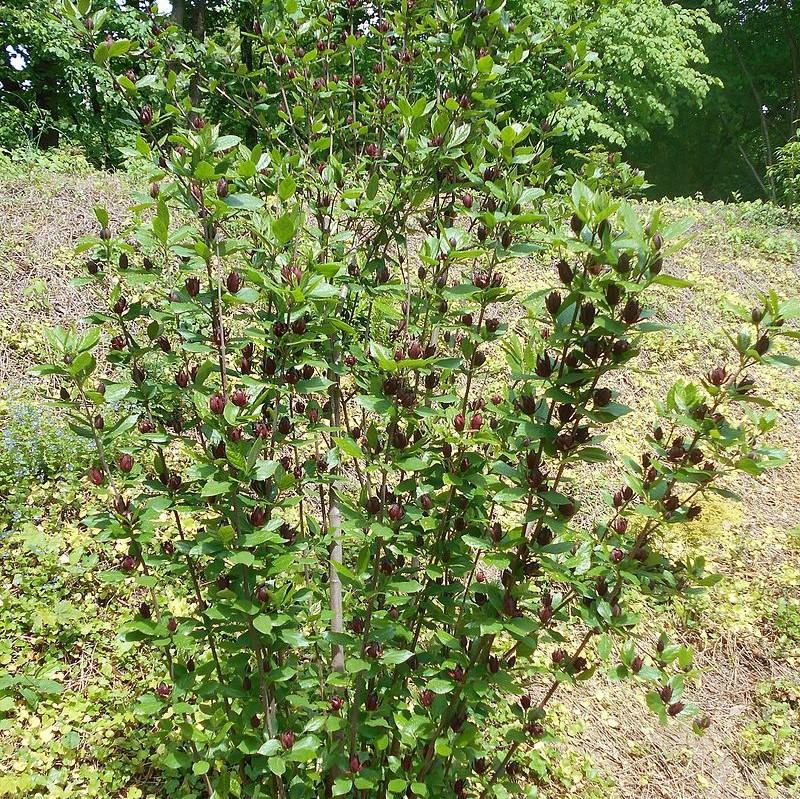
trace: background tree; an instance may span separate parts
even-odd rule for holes
[[[712,19],[721,28],[719,35],[707,35],[704,42],[709,61],[707,71],[717,79],[702,110],[681,110],[673,129],[647,143],[633,143],[625,153],[631,161],[643,167],[660,194],[690,194],[697,191],[710,198],[729,198],[734,192],[745,198],[761,197],[776,200],[777,190],[770,171],[774,151],[793,137],[800,108],[800,61],[798,57],[798,33],[800,29],[800,3],[796,0],[771,0],[757,3],[750,0],[735,2],[715,2],[707,6]],[[690,2],[686,6],[693,8],[698,4]]]
[[[696,112],[717,80],[706,74],[707,59],[702,39],[718,30],[704,9],[686,9],[678,4],[665,5],[661,0],[612,0],[608,2],[593,0],[517,0],[518,5],[537,19],[560,21],[566,33],[579,43],[576,57],[589,52],[590,67],[582,77],[581,89],[559,113],[558,118],[573,143],[601,142],[620,149],[632,142],[649,142],[673,125],[681,111]],[[531,86],[521,83],[515,96],[527,113],[536,117],[553,79],[553,74],[542,69]]]
[[[76,40],[71,28],[60,14],[54,13],[54,4],[48,0],[4,0],[0,5],[0,42],[5,43],[0,53],[0,147],[9,148],[29,144],[43,148],[67,141],[80,145],[94,162],[106,166],[118,160],[117,148],[122,144],[122,105],[118,94],[105,71],[95,64],[89,51]],[[147,18],[109,0],[100,4],[104,14],[98,21],[109,35],[120,37],[144,35]]]

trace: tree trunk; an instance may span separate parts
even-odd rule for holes
[[[185,0],[172,0],[172,6],[171,17],[175,24],[181,27],[185,27]]]

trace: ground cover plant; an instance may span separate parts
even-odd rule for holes
[[[533,747],[553,736],[550,702],[562,685],[582,684],[605,661],[616,677],[640,681],[653,710],[665,720],[695,713],[682,691],[693,670],[690,651],[665,639],[633,643],[638,599],[683,596],[707,582],[701,558],[674,559],[661,543],[669,525],[697,518],[703,495],[730,496],[717,481],[736,470],[756,475],[781,460],[761,439],[775,424],[748,375],[758,365],[792,365],[780,348],[798,308],[770,294],[743,310],[729,358],[668,392],[657,424],[621,465],[604,513],[586,500],[585,467],[610,459],[603,438],[628,411],[614,392],[654,326],[648,300],[654,287],[685,285],[662,271],[684,229],[652,214],[646,223],[599,188],[576,182],[566,197],[543,142],[553,130],[511,124],[501,109],[503,50],[470,57],[495,31],[525,34],[500,14],[472,15],[479,31],[453,65],[435,58],[462,40],[457,18],[433,37],[423,8],[391,14],[386,31],[405,30],[403,42],[351,35],[333,57],[327,18],[296,13],[297,36],[323,42],[320,49],[258,35],[288,85],[279,84],[288,125],[257,151],[205,123],[199,105],[155,109],[124,82],[154,178],[132,227],[113,226],[99,207],[96,233],[80,245],[88,260],[82,286],[100,296],[89,330],[49,334],[54,360],[41,368],[76,433],[94,443],[97,458],[85,472],[97,491],[86,523],[117,559],[103,579],[140,606],[123,630],[129,644],[146,641],[165,658],[138,710],[156,721],[179,790],[234,795],[499,795],[530,790]],[[308,88],[330,89],[333,58],[351,62],[346,92],[357,108],[352,122],[322,119]],[[557,256],[543,289],[520,297],[504,283],[516,260],[546,248]],[[438,104],[413,83],[415,59],[444,64]],[[510,326],[502,308],[521,298],[526,317]],[[363,78],[353,48],[366,49]]]

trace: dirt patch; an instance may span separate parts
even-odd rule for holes
[[[77,325],[93,306],[90,291],[71,286],[71,279],[81,270],[73,249],[82,236],[97,231],[98,224],[92,209],[99,204],[108,208],[112,226],[119,224],[126,216],[129,199],[122,179],[114,175],[94,174],[84,176],[52,174],[39,177],[35,180],[6,183],[0,197],[0,219],[4,220],[0,246],[0,382],[17,384],[28,381],[27,371],[44,327]]]

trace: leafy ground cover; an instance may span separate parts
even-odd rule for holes
[[[122,597],[115,588],[96,579],[110,557],[80,525],[84,499],[79,478],[91,458],[86,448],[40,400],[26,370],[45,351],[44,327],[78,322],[89,306],[87,297],[68,283],[79,268],[70,247],[91,224],[91,206],[105,204],[117,221],[126,215],[127,178],[72,169],[68,159],[43,170],[34,165],[0,164],[0,216],[5,222],[0,239],[0,598],[0,796],[105,797],[164,797],[174,792],[155,739],[150,708],[139,698],[160,681],[160,665],[114,635],[138,598]],[[555,710],[563,742],[559,747],[543,743],[532,766],[541,778],[529,788],[531,797],[790,797],[800,789],[800,407],[800,385],[776,369],[765,376],[785,418],[775,442],[787,450],[789,462],[768,481],[749,483],[743,502],[712,504],[700,519],[678,531],[673,545],[703,556],[722,578],[708,593],[684,605],[659,608],[651,630],[654,641],[662,631],[694,647],[698,674],[691,687],[692,697],[711,717],[712,727],[702,739],[678,723],[663,732],[641,698],[596,674],[591,694],[565,692]],[[760,286],[770,283],[782,296],[800,296],[800,226],[787,219],[784,211],[765,204],[706,204],[681,199],[665,207],[670,218],[691,217],[693,238],[669,270],[694,282],[695,292],[664,292],[658,315],[672,327],[659,336],[656,347],[622,388],[635,412],[614,446],[630,451],[653,417],[654,402],[676,377],[705,371],[724,352],[723,323],[733,321],[732,305],[752,303]],[[544,261],[520,263],[508,281],[526,294],[545,282],[549,264]],[[53,479],[64,464],[76,479]]]

